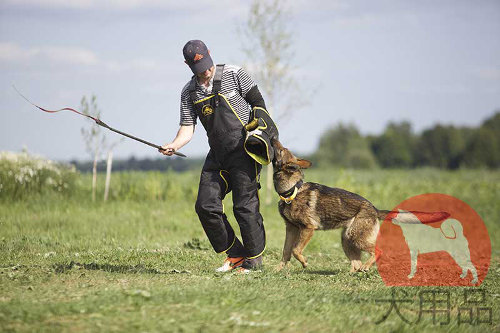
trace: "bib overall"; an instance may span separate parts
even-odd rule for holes
[[[195,208],[205,232],[215,251],[219,253],[226,253],[231,257],[238,257],[243,256],[250,259],[261,255],[265,247],[265,234],[262,216],[259,211],[258,180],[261,167],[245,152],[244,143],[246,136],[245,125],[231,105],[228,99],[221,93],[223,65],[217,65],[211,94],[205,98],[199,99],[195,94],[196,82],[196,76],[191,80],[189,91],[196,113],[207,133],[210,149],[201,172],[198,195]],[[232,190],[234,215],[239,225],[244,246],[239,241],[224,212],[222,200]]]

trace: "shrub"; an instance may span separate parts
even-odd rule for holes
[[[26,153],[0,152],[0,199],[20,199],[32,195],[48,194],[49,192],[66,194],[73,191],[75,186],[76,180],[78,175],[74,167],[58,163],[39,157],[30,155]]]

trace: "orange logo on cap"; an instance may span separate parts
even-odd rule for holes
[[[204,56],[200,54],[196,53],[194,59],[192,60],[197,61],[198,61],[202,59]]]

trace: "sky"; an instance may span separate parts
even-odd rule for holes
[[[71,112],[52,114],[43,113],[24,101],[12,88],[13,84],[34,103],[49,109],[68,107],[79,109],[82,97],[95,94],[103,121],[115,128],[158,144],[170,143],[179,128],[180,91],[193,74],[183,62],[182,47],[189,39],[201,39],[209,46],[214,62],[241,65],[248,64],[249,59],[243,50],[245,45],[238,30],[247,18],[251,1],[221,0],[162,1],[156,0],[0,0],[0,151],[19,151],[26,149],[31,153],[62,161],[90,159],[80,131],[92,123]],[[297,154],[313,153],[323,132],[339,123],[352,123],[364,134],[380,134],[389,122],[410,121],[417,133],[438,123],[460,126],[476,126],[500,109],[500,1],[490,0],[396,1],[296,0],[290,2],[292,43],[294,68],[291,74],[302,85],[309,102],[305,107],[283,111],[291,115],[279,125],[281,142]],[[162,156],[155,149],[109,132],[106,140],[115,144],[114,157],[154,158]],[[199,125],[191,142],[181,150],[186,156],[203,157],[209,149],[204,129]]]

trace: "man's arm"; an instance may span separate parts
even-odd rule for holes
[[[181,148],[185,145],[192,139],[194,131],[195,125],[181,125],[174,140],[170,143],[166,144],[162,146],[163,150],[158,150],[163,154],[169,156],[173,155],[173,153]]]
[[[241,95],[252,108],[256,107],[260,107],[266,110],[266,106],[263,98],[256,84],[247,72],[242,68],[237,71],[235,79],[239,86],[239,91]]]
[[[257,86],[258,85],[254,85],[247,93],[244,98],[247,102],[252,108],[256,107],[260,107],[266,109],[267,111],[266,107],[265,102]]]

